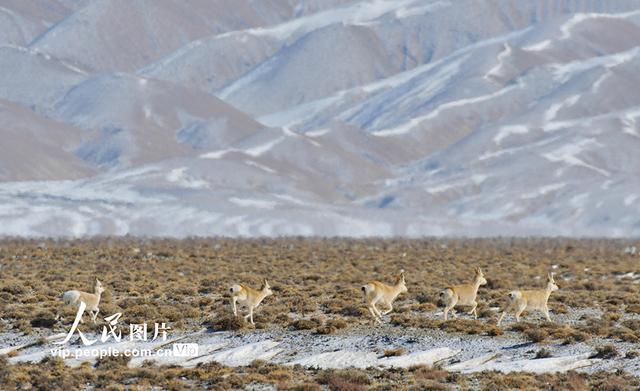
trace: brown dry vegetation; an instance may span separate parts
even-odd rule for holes
[[[622,252],[629,241],[524,239],[468,240],[427,239],[419,240],[274,239],[236,240],[224,239],[149,240],[104,238],[79,241],[23,240],[0,240],[0,330],[49,335],[51,330],[66,331],[65,325],[54,321],[61,293],[69,289],[90,290],[92,278],[99,277],[107,288],[100,306],[102,316],[122,311],[124,323],[169,322],[174,330],[194,330],[205,326],[215,330],[251,328],[240,318],[232,318],[227,293],[229,285],[238,281],[258,287],[262,277],[268,278],[274,292],[255,312],[256,328],[279,328],[329,334],[371,322],[359,289],[362,283],[375,279],[390,282],[399,269],[405,269],[409,292],[399,297],[389,318],[394,326],[445,330],[452,333],[500,335],[506,331],[519,332],[534,341],[560,341],[567,344],[597,336],[632,342],[640,341],[640,321],[622,318],[623,313],[638,314],[640,306],[639,285],[628,279],[616,279],[616,275],[638,270],[639,257]],[[62,388],[88,383],[101,387],[128,383],[178,389],[192,385],[225,388],[264,382],[291,389],[365,389],[403,384],[408,388],[445,388],[455,385],[501,389],[555,385],[556,389],[602,388],[607,376],[570,373],[562,375],[497,374],[493,373],[465,377],[431,369],[372,371],[310,371],[262,363],[242,370],[211,365],[193,369],[167,368],[160,370],[120,368],[107,373],[106,367],[64,370],[55,359],[43,365],[0,366],[0,384],[22,385],[55,382]],[[526,317],[518,324],[510,317],[501,328],[495,326],[497,314],[489,307],[503,307],[505,294],[513,288],[541,286],[553,264],[561,290],[552,294],[549,303],[553,315],[584,307],[602,309],[607,315],[601,318],[585,318],[575,326],[542,321],[540,316]],[[437,310],[439,290],[450,284],[469,281],[474,266],[481,266],[489,283],[479,289],[479,318],[476,322],[467,316],[447,322],[427,316]],[[621,374],[608,376],[626,386],[639,382]],[[65,310],[66,324],[71,322],[74,310]]]
[[[485,372],[464,376],[439,369],[420,366],[407,369],[382,370],[378,369],[314,370],[283,366],[257,361],[248,367],[232,368],[213,363],[204,364],[194,368],[185,368],[174,366],[155,367],[146,365],[140,368],[127,368],[126,360],[111,358],[101,359],[93,369],[88,363],[76,368],[66,368],[61,358],[46,358],[39,364],[7,365],[5,358],[0,357],[0,384],[3,389],[20,389],[61,390],[84,389],[90,386],[95,389],[159,389],[176,390],[204,388],[218,390],[241,389],[253,385],[273,385],[282,390],[336,390],[401,389],[416,390],[427,389],[438,390],[461,389],[504,390],[524,389],[529,390],[543,389],[566,390],[631,390],[640,388],[640,380],[624,373],[598,372],[591,374],[573,372],[538,375],[527,373],[502,374],[497,372]]]
[[[595,335],[633,342],[640,340],[640,320],[620,320],[623,312],[635,313],[640,304],[639,285],[630,280],[616,279],[615,275],[637,270],[640,257],[623,253],[624,241],[604,240],[547,240],[543,239],[495,240],[447,240],[443,239],[403,240],[292,239],[262,240],[200,239],[170,240],[106,239],[80,241],[0,240],[0,317],[5,320],[0,327],[27,332],[60,327],[52,319],[60,307],[60,294],[69,289],[90,290],[92,278],[99,277],[107,288],[100,307],[102,315],[123,312],[125,323],[169,321],[174,329],[191,329],[212,325],[219,329],[249,327],[242,322],[227,319],[230,312],[227,290],[232,283],[241,282],[259,286],[261,276],[269,279],[275,293],[254,314],[258,328],[279,327],[293,329],[314,329],[326,333],[370,322],[358,287],[373,278],[389,282],[398,270],[405,268],[409,293],[400,296],[390,319],[394,325],[440,329],[452,332],[498,335],[503,331],[495,326],[496,313],[489,307],[503,307],[506,292],[517,287],[534,287],[544,282],[534,278],[546,275],[554,264],[561,290],[552,294],[549,306],[555,314],[582,307],[602,309],[607,315],[602,318],[585,318],[579,327],[541,321],[539,316],[525,318],[518,324],[508,318],[504,328],[523,332],[533,339],[560,339],[568,343],[583,340]],[[439,291],[449,284],[469,280],[475,265],[482,267],[489,282],[479,290],[479,321],[473,321],[469,317],[447,322],[425,317],[437,310]],[[66,309],[67,321],[73,317],[73,309]],[[532,328],[542,331],[536,335],[526,333]]]

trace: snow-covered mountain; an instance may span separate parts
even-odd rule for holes
[[[640,4],[637,0],[602,1],[578,0],[263,0],[132,0],[0,1],[0,235],[59,235],[126,234],[176,236],[199,235],[344,235],[349,236],[498,235],[637,236],[640,231]]]

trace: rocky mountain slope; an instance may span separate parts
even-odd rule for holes
[[[0,178],[0,235],[84,235],[95,234],[272,236],[277,235],[512,235],[635,236],[640,234],[640,62],[640,5],[637,1],[595,2],[587,1],[361,0],[177,1],[32,0],[0,2]]]

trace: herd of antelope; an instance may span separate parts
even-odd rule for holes
[[[559,289],[552,274],[548,274],[546,288],[534,290],[517,290],[509,292],[507,296],[507,304],[497,323],[498,327],[507,313],[514,313],[517,322],[524,310],[537,310],[542,312],[550,322],[549,310],[547,305],[551,292]],[[383,315],[387,314],[393,310],[392,303],[401,293],[407,292],[404,272],[402,269],[392,286],[376,281],[370,282],[361,287],[364,294],[367,307],[376,322],[381,323]],[[444,313],[444,321],[448,320],[449,311],[456,318],[455,308],[458,305],[472,307],[468,313],[473,315],[477,320],[477,294],[480,286],[488,284],[481,269],[476,266],[473,281],[469,283],[449,286],[440,292],[440,298],[445,306]],[[386,311],[382,313],[375,307],[378,302],[387,307]]]
[[[402,269],[392,285],[387,284],[377,281],[371,281],[361,287],[367,307],[375,322],[381,323],[383,315],[390,313],[393,309],[393,302],[399,295],[408,291],[406,286],[404,270]],[[517,290],[509,292],[507,296],[507,304],[497,323],[498,327],[507,313],[513,313],[518,322],[523,311],[540,310],[549,322],[550,319],[547,303],[551,293],[559,289],[555,282],[553,274],[547,274],[547,286],[543,289],[527,290]],[[477,320],[477,295],[480,286],[488,284],[481,269],[476,266],[473,281],[469,283],[449,286],[440,292],[440,299],[445,304],[444,315],[444,321],[448,319],[449,312],[456,318],[455,306],[470,306],[469,315],[473,314]],[[266,279],[262,279],[262,285],[258,290],[243,284],[233,284],[229,290],[234,317],[238,315],[237,305],[248,307],[248,314],[243,318],[253,324],[253,312],[262,302],[265,298],[273,294],[270,286]],[[88,293],[75,290],[67,291],[61,296],[65,305],[78,305],[84,301],[94,324],[99,311],[99,302],[104,289],[101,282],[96,278],[94,286],[94,293]],[[382,313],[375,305],[379,303],[387,308]]]

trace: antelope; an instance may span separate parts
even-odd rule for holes
[[[508,304],[497,323],[498,327],[505,316],[508,312],[515,312],[516,321],[518,321],[523,311],[528,310],[540,310],[545,316],[547,321],[550,321],[549,311],[547,303],[551,293],[559,289],[555,282],[553,274],[549,273],[547,277],[547,284],[545,289],[531,290],[519,290],[513,291],[508,294]]]
[[[472,307],[468,314],[474,314],[474,318],[477,319],[477,307],[478,303],[476,302],[477,294],[479,287],[488,283],[479,267],[476,267],[473,282],[466,284],[454,285],[443,290],[440,294],[440,296],[445,305],[444,314],[444,320],[448,320],[448,312],[451,311],[454,318],[456,317],[455,309],[453,308],[457,305],[472,306]]]
[[[99,312],[99,306],[101,295],[105,290],[103,287],[101,282],[96,277],[94,284],[94,293],[88,293],[76,290],[66,291],[62,296],[63,305],[80,305],[80,302],[84,302],[86,306],[86,310],[90,312],[92,319],[94,325],[96,322],[96,318]],[[60,314],[57,314],[56,319],[60,318]],[[80,319],[81,323],[82,319]]]
[[[361,287],[362,290],[365,296],[365,299],[368,309],[377,323],[381,323],[382,315],[385,315],[391,312],[393,308],[392,304],[399,294],[404,293],[408,291],[406,286],[404,270],[401,270],[399,275],[396,278],[394,285],[389,285],[376,281],[370,282]],[[389,309],[382,313],[376,308],[376,303],[381,302]]]
[[[243,284],[235,284],[230,288],[230,292],[232,301],[233,314],[237,317],[237,309],[236,302],[249,308],[249,313],[244,318],[246,321],[248,317],[251,324],[254,325],[253,316],[253,312],[267,296],[273,295],[273,293],[266,279],[263,280],[261,288],[257,290]]]

